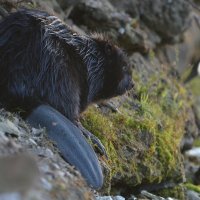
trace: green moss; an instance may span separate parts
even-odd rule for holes
[[[185,186],[188,190],[192,190],[196,192],[200,193],[200,186],[194,185],[190,183],[186,183]]]
[[[149,55],[148,56],[151,64],[153,65],[155,57],[155,52],[151,49],[150,48]]]
[[[187,199],[186,197],[186,193],[185,188],[183,184],[181,184],[177,186],[172,188],[164,189],[159,191],[158,194],[159,195],[165,198],[170,197],[172,197],[176,199],[183,200]]]
[[[188,83],[188,86],[190,90],[194,96],[199,96],[200,94],[199,86],[200,84],[200,78],[198,77],[195,78]]]
[[[85,128],[86,128],[94,134],[99,138],[106,149],[109,159],[110,160],[105,160],[109,167],[113,166],[111,172],[111,174],[122,171],[122,167],[116,151],[117,147],[117,138],[115,133],[116,129],[114,126],[112,121],[108,119],[108,117],[99,112],[97,108],[93,107],[90,107],[84,114],[84,116],[81,121]]]
[[[198,147],[200,147],[200,138],[199,138],[195,139],[195,140],[193,144],[193,146]]]
[[[102,113],[100,109],[91,106],[83,115],[82,122],[84,126],[101,140],[105,147],[108,154],[109,160],[102,158],[104,162],[108,165],[112,177],[120,177],[120,180],[132,187],[144,183],[159,183],[166,180],[175,179],[180,180],[183,175],[181,168],[181,159],[179,149],[180,141],[184,132],[184,128],[185,120],[187,120],[187,108],[190,104],[187,99],[185,89],[175,80],[170,78],[164,73],[160,73],[158,78],[154,75],[149,78],[147,83],[140,82],[140,77],[138,77],[138,83],[136,87],[138,99],[134,100],[126,95],[125,102],[118,108],[120,112],[119,113],[107,112],[106,114]]]

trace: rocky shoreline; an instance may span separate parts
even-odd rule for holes
[[[123,48],[128,54],[133,70],[133,78],[136,83],[136,90],[125,95],[111,100],[108,104],[100,104],[90,107],[82,116],[82,124],[102,141],[108,153],[108,159],[98,154],[105,179],[103,188],[98,191],[94,191],[88,187],[78,171],[64,161],[57,150],[55,144],[48,140],[44,129],[35,129],[30,127],[16,114],[9,113],[4,110],[0,110],[0,200],[20,200],[43,199],[48,200],[52,199],[87,200],[91,199],[102,200],[165,199],[200,200],[200,164],[199,160],[200,134],[200,127],[199,78],[195,78],[184,85],[184,81],[190,72],[194,63],[200,60],[200,14],[199,10],[200,6],[197,1],[171,0],[166,1],[158,0],[123,0],[103,0],[99,1],[91,0],[48,0],[44,1],[34,0],[0,0],[0,15],[2,16],[24,6],[30,8],[45,10],[56,15],[79,32],[83,34],[93,32],[102,32]],[[6,177],[11,177],[7,181]]]

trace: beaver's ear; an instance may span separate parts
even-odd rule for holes
[[[107,43],[105,46],[105,51],[108,56],[109,56],[113,53],[112,52],[113,49],[111,44]]]

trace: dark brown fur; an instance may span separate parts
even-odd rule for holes
[[[99,35],[84,36],[76,33],[60,20],[56,17],[41,11],[31,10],[24,9],[11,14],[0,22],[0,101],[2,106],[12,111],[20,108],[28,113],[39,104],[48,104],[56,109],[72,121],[76,120],[81,112],[84,111],[89,104],[103,99],[107,99],[122,94],[132,88],[133,84],[131,78],[131,73],[127,58],[121,49],[107,41]]]

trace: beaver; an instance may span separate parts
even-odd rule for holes
[[[1,72],[0,77],[0,101],[6,109],[11,110],[21,108],[28,113],[36,106],[43,103],[48,104],[60,112],[74,122],[90,103],[110,98],[124,93],[133,87],[130,67],[127,57],[123,51],[119,48],[103,38],[102,35],[96,34],[89,36],[78,34],[56,17],[49,14],[43,11],[23,9],[9,15],[0,22],[0,68]]]
[[[59,18],[44,11],[25,9],[21,9],[3,18],[0,24],[0,101],[1,106],[10,111],[20,111],[20,115],[26,119],[39,105],[47,105],[58,111],[83,131],[87,135],[91,136],[92,134],[81,126],[79,119],[80,114],[92,103],[111,98],[120,95],[133,88],[133,84],[131,72],[131,68],[126,55],[122,50],[100,34],[81,35],[62,22]],[[103,149],[99,140],[93,137],[94,141]],[[58,148],[63,148],[65,141],[59,140],[63,144],[58,144]],[[59,133],[55,137],[60,138]]]

